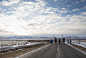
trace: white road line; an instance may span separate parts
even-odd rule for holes
[[[58,52],[58,47],[57,50]]]

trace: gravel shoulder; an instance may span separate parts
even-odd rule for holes
[[[21,55],[31,51],[44,46],[48,44],[44,44],[42,45],[41,45],[33,47],[20,50],[18,50],[6,53],[0,55],[0,58],[14,58]]]

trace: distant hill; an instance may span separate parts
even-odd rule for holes
[[[28,39],[41,38],[55,38],[53,37],[41,36],[0,36],[0,39]],[[67,36],[64,38],[69,39],[86,39],[86,37],[82,37],[72,36]]]
[[[69,39],[86,39],[86,37],[82,37],[72,36],[67,36],[64,38]]]
[[[0,40],[1,38],[4,39],[27,39],[38,38],[52,38],[54,37],[50,37],[40,36],[41,37],[35,36],[10,36],[8,37],[4,36],[6,37],[1,37]]]

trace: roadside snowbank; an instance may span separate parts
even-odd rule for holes
[[[84,48],[86,48],[86,42],[80,42],[80,45],[78,41],[73,41],[72,44],[80,46]]]

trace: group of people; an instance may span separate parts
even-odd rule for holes
[[[54,40],[55,42],[56,43],[57,43],[57,39],[56,36]],[[59,45],[61,41],[61,40],[59,37],[58,39]],[[51,43],[53,43],[53,40],[50,40]]]
[[[58,38],[58,41],[60,45],[61,39]],[[55,36],[55,43],[57,43],[57,38]]]

